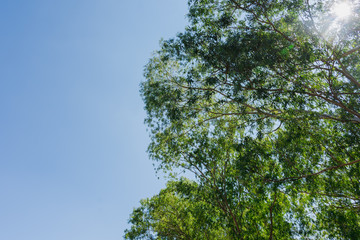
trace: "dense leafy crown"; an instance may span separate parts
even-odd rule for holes
[[[141,91],[148,116],[146,121],[151,131],[150,157],[157,162],[158,169],[171,174],[178,170],[192,171],[196,177],[195,183],[183,179],[171,182],[159,195],[142,202],[142,206],[134,211],[131,218],[132,228],[126,231],[126,238],[131,239],[359,239],[360,233],[360,1],[348,0],[352,13],[348,17],[340,18],[333,11],[338,2],[311,0],[189,0],[189,26],[175,38],[161,42],[161,48],[149,62],[145,70],[146,81],[141,84]]]

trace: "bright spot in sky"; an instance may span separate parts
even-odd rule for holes
[[[344,19],[350,16],[352,11],[350,5],[346,2],[341,2],[336,4],[335,4],[332,9],[332,11],[338,18],[343,19]]]

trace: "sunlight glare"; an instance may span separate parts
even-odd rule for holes
[[[338,18],[343,19],[344,19],[350,16],[352,11],[350,5],[346,2],[341,2],[334,5],[332,11]]]

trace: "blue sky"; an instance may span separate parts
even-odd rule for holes
[[[143,121],[145,115],[139,91],[139,83],[143,80],[142,71],[152,52],[157,49],[161,38],[168,38],[183,30],[186,23],[185,15],[187,8],[186,0],[59,0],[2,0],[0,8],[0,220],[0,239],[9,240],[104,240],[122,239],[129,215],[140,199],[154,195],[164,186],[164,181],[157,178],[145,151],[149,140]]]

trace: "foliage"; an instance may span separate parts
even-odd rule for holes
[[[126,231],[126,237],[129,239],[192,239],[196,240],[209,239],[229,239],[229,231],[225,221],[222,221],[222,212],[203,198],[203,193],[196,183],[184,178],[179,181],[171,181],[167,184],[167,188],[163,189],[159,194],[149,199],[141,200],[141,206],[133,211],[130,221],[133,224],[131,229]]]
[[[151,131],[151,143],[148,150],[152,159],[158,163],[158,169],[173,174],[179,169],[195,173],[200,196],[209,207],[214,207],[221,212],[225,226],[220,232],[233,239],[357,239],[360,234],[360,44],[360,2],[352,1],[353,15],[346,19],[337,19],[330,9],[335,1],[277,0],[189,0],[189,26],[175,38],[162,42],[161,49],[150,61],[145,70],[146,81],[142,83],[141,90],[148,116],[146,121]],[[192,235],[188,238],[179,236],[165,237],[153,224],[160,226],[167,223],[154,215],[157,210],[145,216],[151,227],[158,239],[221,239],[217,237],[207,237]],[[179,203],[187,205],[181,212],[197,205],[182,198],[176,198]],[[148,202],[142,202],[142,211],[150,211],[150,202],[156,202],[156,197]],[[175,223],[184,228],[194,226],[186,220]],[[144,221],[131,220],[135,228]],[[174,203],[167,201],[160,206],[169,207]]]

